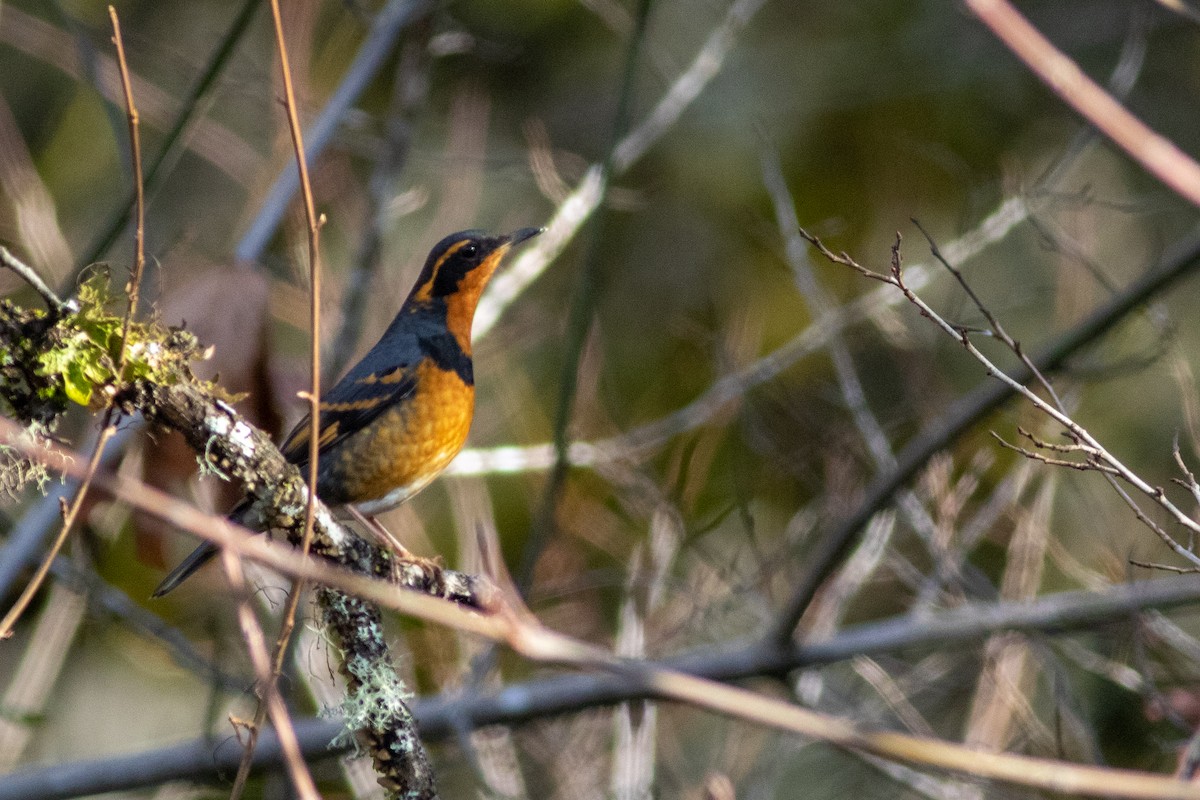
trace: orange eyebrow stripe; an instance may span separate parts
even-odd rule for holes
[[[469,242],[469,239],[463,239],[450,246],[442,256],[435,263],[431,275],[436,276],[446,260]]]
[[[425,283],[415,295],[416,299],[425,300],[430,299],[432,286],[436,279],[440,270],[444,264],[451,256],[468,243],[471,239],[463,239],[450,246],[434,264],[430,274],[429,280]]]

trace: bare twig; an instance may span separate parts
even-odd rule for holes
[[[284,102],[305,211],[310,277],[310,387],[307,394],[310,410],[308,491],[303,532],[300,544],[300,559],[307,560],[311,546],[316,508],[320,442],[321,328],[320,321],[321,271],[319,236],[323,218],[318,219],[306,161],[303,136],[296,108],[295,95],[278,0],[270,2],[284,90]],[[231,800],[239,799],[248,778],[259,733],[268,711],[277,729],[281,720],[290,727],[290,721],[278,690],[278,683],[300,600],[304,593],[304,583],[299,580],[293,582],[283,614],[273,656],[267,664],[265,645],[262,655],[262,665],[255,649],[262,638],[261,629],[255,642],[249,632],[245,633],[259,677],[263,690],[231,794]],[[298,769],[296,764],[290,764],[293,780],[302,795],[310,789],[299,782],[312,780],[306,769]],[[245,632],[248,619],[254,620],[248,601],[242,601],[239,612]],[[288,734],[280,733],[287,753]]]
[[[137,202],[137,228],[135,254],[129,288],[129,302],[123,324],[121,346],[117,361],[116,378],[121,381],[128,350],[128,334],[136,308],[144,256],[144,199],[141,189],[141,154],[138,130],[138,114],[134,104],[118,17],[114,8],[110,5],[108,9],[113,29],[113,42],[117,51],[119,68],[126,101]],[[0,640],[10,637],[16,622],[32,600],[49,572],[53,562],[61,550],[82,507],[108,441],[116,432],[114,408],[110,406],[106,413],[104,425],[74,500],[64,516],[62,528],[33,576],[14,605],[0,622]],[[42,284],[43,289],[39,289],[55,311],[61,311],[65,306]],[[27,279],[37,277],[30,270]],[[6,264],[11,257],[5,250]]]
[[[897,456],[898,468],[881,476],[866,488],[863,500],[826,535],[815,551],[807,556],[808,565],[782,609],[778,620],[770,634],[772,639],[782,642],[792,638],[796,626],[824,581],[840,561],[858,533],[878,508],[887,503],[935,453],[941,450],[1014,392],[1007,383],[983,382],[959,401],[946,417],[907,443]],[[1200,235],[1193,232],[1168,250],[1158,263],[1078,324],[1041,349],[1033,360],[1043,374],[1055,370],[1083,346],[1094,341],[1118,321],[1200,264]],[[1017,373],[1019,382],[1033,378]],[[928,281],[928,274],[920,274],[920,281]],[[909,289],[915,289],[916,281],[908,281]],[[889,285],[879,290],[893,290]]]
[[[1200,506],[1200,485],[1193,474],[1184,461],[1180,451],[1178,436],[1176,436],[1173,445],[1173,457],[1179,469],[1184,475],[1184,479],[1173,479],[1174,482],[1188,489],[1197,505]]]
[[[604,198],[608,178],[619,175],[632,166],[664,135],[721,69],[739,33],[763,4],[764,0],[736,0],[729,8],[721,22],[711,33],[688,67],[672,85],[648,117],[622,137],[610,154],[611,174],[606,175],[600,165],[592,165],[567,199],[561,204],[534,246],[526,248],[505,271],[492,279],[478,306],[473,327],[477,339],[485,336],[512,302],[534,281],[539,277],[600,206]]]
[[[1019,58],[1055,93],[1164,184],[1195,205],[1200,205],[1200,166],[1169,140],[1152,130],[1091,79],[1069,58],[1058,50],[1011,5],[1005,0],[966,0],[967,7]]]
[[[1089,460],[1081,462],[1049,457],[1045,455],[1009,442],[992,430],[991,435],[1002,447],[1018,453],[1027,458],[1052,466],[1058,466],[1083,471],[1098,471],[1114,475],[1118,474],[1116,470],[1101,463],[1089,456]]]
[[[1001,379],[1001,384],[980,385],[973,395],[964,399],[945,422],[907,445],[898,458],[899,467],[870,486],[862,504],[822,541],[817,553],[810,555],[808,571],[786,604],[771,637],[781,640],[791,637],[797,623],[821,585],[875,509],[888,501],[928,458],[1012,392],[1020,392],[1033,375],[1013,377],[1002,373],[976,350],[961,330],[942,319],[940,327],[985,362],[989,374]],[[1200,261],[1200,237],[1188,236],[1188,243],[1165,256],[1159,268],[1148,271],[1119,294],[1032,359],[1044,374],[1057,367],[1081,345],[1092,341],[1122,317]],[[893,273],[886,275],[867,269],[844,253],[833,253],[823,242],[802,229],[802,234],[827,258],[894,287],[899,266],[899,252],[894,253]],[[1154,525],[1121,488],[1115,489],[1144,523]],[[901,294],[913,301],[913,285],[901,279]],[[1067,417],[1057,410],[1047,407],[1052,417]],[[1039,408],[1047,404],[1028,391]],[[1151,497],[1159,491],[1143,483]],[[1172,516],[1188,520],[1177,508]],[[1195,525],[1189,522],[1180,522],[1191,531]]]
[[[1143,561],[1130,558],[1129,563],[1132,565],[1144,568],[1157,570],[1179,574],[1189,574],[1200,573],[1200,567],[1181,568],[1176,566]]]
[[[88,490],[96,474],[105,446],[116,429],[112,426],[106,426],[102,431],[84,472],[76,495],[65,515],[59,533],[45,555],[36,572],[26,585],[17,600],[0,622],[0,640],[11,637],[15,624],[30,603],[45,579],[55,558],[63,547],[86,498]]]
[[[127,355],[127,342],[129,330],[136,313],[140,292],[141,279],[145,261],[145,200],[143,182],[139,114],[134,102],[130,77],[117,12],[111,4],[108,9],[113,31],[112,40],[115,46],[126,107],[129,131],[135,200],[135,255],[127,290],[129,300],[122,330],[122,346],[116,369],[118,380],[122,376]]]
[[[307,159],[316,159],[342,124],[347,113],[391,54],[395,40],[404,27],[424,15],[433,5],[427,0],[390,0],[373,18],[370,30],[333,94],[307,132],[308,147],[306,153]],[[260,211],[235,248],[235,259],[250,263],[260,257],[270,241],[292,198],[300,186],[297,172],[289,167],[281,172],[261,205]]]
[[[222,553],[222,565],[233,588],[239,594],[238,619],[257,678],[261,705],[267,708],[280,741],[284,757],[293,786],[302,800],[320,800],[320,796],[302,755],[288,710],[280,694],[263,633],[250,602],[240,562],[236,553],[226,548]],[[259,726],[255,726],[250,732],[253,737]],[[252,745],[248,743],[246,751],[251,752]]]
[[[977,309],[987,321],[992,334],[1016,355],[1053,400],[1056,407],[1062,409],[1063,405],[1053,387],[1030,359],[1018,341],[1011,337],[988,307],[984,304],[964,277],[962,272],[942,255],[936,241],[928,231],[914,217],[913,222],[925,238],[929,246],[932,257],[949,272],[968,296]]]
[[[37,272],[14,256],[6,247],[0,244],[0,264],[16,273],[31,285],[46,302],[52,313],[60,315],[69,310],[68,306],[45,282]]]
[[[1058,407],[1044,400],[1019,381],[1011,377],[980,352],[963,331],[947,322],[910,289],[905,285],[899,250],[899,234],[892,250],[891,282],[917,307],[921,314],[962,344],[969,354],[985,367],[987,374],[998,379],[1064,428],[1069,436],[1087,451],[1096,464],[1107,468],[1099,471],[1106,474],[1114,488],[1139,519],[1150,528],[1178,555],[1200,567],[1200,557],[1177,542],[1163,528],[1152,521],[1140,508],[1135,500],[1116,482],[1118,478],[1136,489],[1164,509],[1175,522],[1190,532],[1200,532],[1200,525],[1171,501],[1160,487],[1151,486],[1108,451],[1084,428]]]
[[[1018,424],[1017,431],[1020,436],[1030,441],[1040,449],[1063,453],[1082,453],[1090,458],[1096,454],[1085,445],[1076,443],[1069,444],[1065,443],[1056,443],[1045,440]]]

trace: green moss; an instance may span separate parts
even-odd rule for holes
[[[51,380],[51,386],[42,390],[45,399],[53,392],[61,392],[65,400],[84,406],[90,406],[97,390],[134,380],[146,380],[163,385],[170,385],[190,376],[189,362],[200,355],[198,343],[190,334],[175,330],[166,330],[155,324],[131,323],[125,338],[123,317],[113,310],[108,274],[97,271],[80,286],[77,298],[79,310],[62,318],[49,333],[51,346],[39,353],[35,373]],[[124,365],[119,378],[116,372],[123,355]]]
[[[20,308],[6,302],[0,307],[0,341],[4,345],[0,363],[0,395],[14,416],[27,423],[39,422],[49,427],[72,404],[90,406],[110,404],[118,388],[133,381],[147,381],[167,386],[193,378],[188,364],[202,355],[195,337],[185,331],[165,328],[156,323],[130,323],[126,337],[123,304],[114,302],[107,271],[95,271],[80,287],[71,312],[55,319],[43,311]],[[116,374],[123,357],[125,361],[120,375]]]

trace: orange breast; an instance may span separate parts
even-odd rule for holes
[[[454,372],[442,370],[425,361],[416,371],[417,390],[403,402],[381,415],[364,430],[347,439],[330,458],[328,478],[341,488],[342,501],[354,504],[363,513],[376,514],[400,504],[420,491],[448,465],[465,443],[473,416],[474,390]]]

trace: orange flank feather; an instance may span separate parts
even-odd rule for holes
[[[473,416],[474,392],[454,371],[441,369],[426,360],[416,367],[416,378],[421,388],[411,399],[384,412],[378,425],[348,437],[327,460],[331,478],[355,499],[354,504],[362,513],[371,514],[392,507],[420,491],[450,463],[465,443]]]

